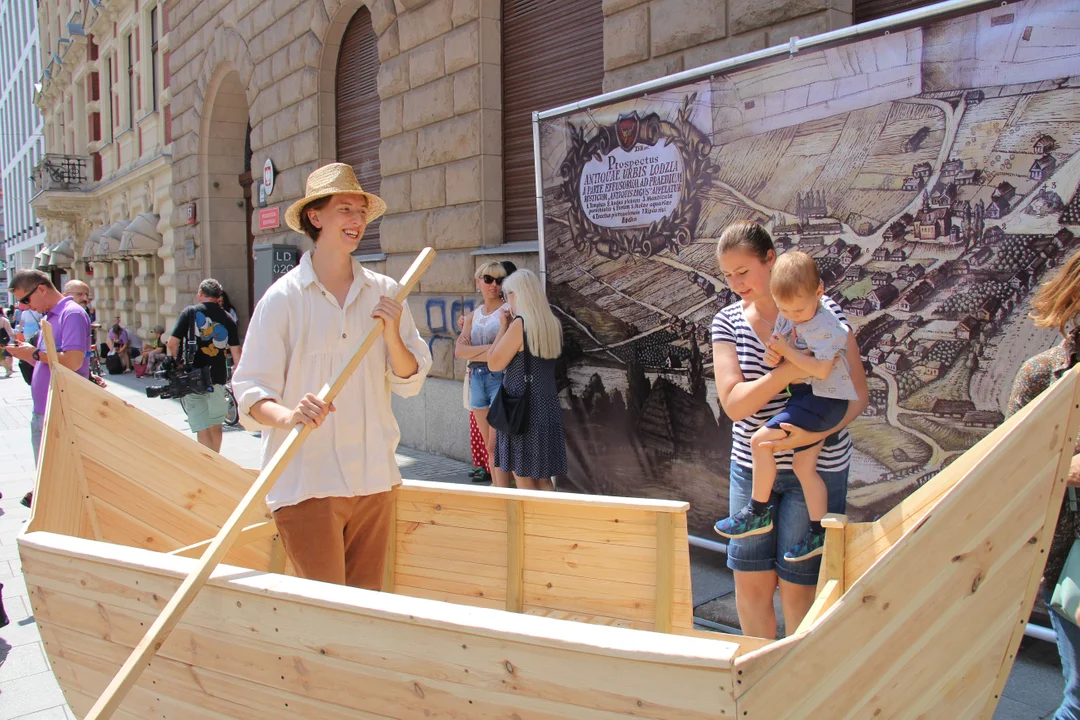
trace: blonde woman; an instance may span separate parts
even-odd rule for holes
[[[518,489],[553,490],[552,476],[567,474],[568,468],[564,432],[555,376],[556,360],[562,351],[562,330],[559,322],[552,313],[537,275],[528,270],[518,270],[503,281],[503,291],[510,307],[501,311],[499,332],[488,353],[488,367],[495,372],[504,371],[503,384],[507,392],[515,396],[529,393],[527,422],[523,435],[511,435],[498,431],[495,444],[494,465],[513,474]],[[532,380],[526,385],[526,366]]]
[[[481,266],[475,273],[476,288],[484,303],[467,315],[455,347],[455,356],[468,360],[469,406],[486,448],[489,460],[492,456],[495,442],[495,430],[487,422],[488,410],[502,383],[503,373],[490,370],[486,358],[488,350],[498,334],[501,311],[508,307],[504,301],[501,287],[506,275],[506,270],[501,262],[490,262]],[[491,469],[491,479],[496,487],[509,487],[509,475],[493,465]],[[485,479],[482,475],[473,479],[478,482]]]

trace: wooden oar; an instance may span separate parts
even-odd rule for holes
[[[295,426],[201,557],[196,567],[182,584],[86,716],[84,720],[103,720],[111,717],[156,652],[163,644],[213,570],[227,553],[242,530],[249,511],[264,498],[312,430],[310,426],[300,424]],[[379,319],[375,325],[354,349],[350,360],[318,394],[320,399],[329,403],[338,395],[367,352],[382,333],[383,321]],[[433,249],[425,248],[409,268],[394,299],[402,304],[436,256]]]

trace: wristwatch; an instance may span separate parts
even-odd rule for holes
[[[32,354],[32,357],[35,362],[39,362],[41,358],[40,357],[40,350],[36,348]]]

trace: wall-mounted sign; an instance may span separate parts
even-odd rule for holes
[[[196,201],[191,201],[183,206],[181,210],[181,216],[183,224],[194,225],[197,221],[197,205]]]
[[[262,185],[265,190],[266,197],[269,197],[272,193],[274,188],[275,174],[274,167],[271,159],[268,158],[265,163],[263,169],[263,181]]]
[[[275,206],[268,208],[260,209],[259,213],[258,226],[260,230],[267,230],[280,227],[280,210],[279,206]]]

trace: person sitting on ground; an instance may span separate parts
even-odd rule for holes
[[[158,325],[152,328],[150,334],[150,338],[144,343],[142,351],[138,357],[133,361],[136,365],[141,364],[145,366],[146,373],[151,374],[155,373],[167,357],[165,345],[161,337],[164,332],[164,326]]]
[[[752,469],[752,494],[750,503],[739,512],[716,523],[714,531],[727,538],[749,537],[769,532],[773,525],[773,511],[769,503],[777,475],[777,463],[772,447],[764,444],[787,438],[791,434],[785,424],[813,432],[829,431],[844,419],[850,401],[858,399],[846,357],[848,330],[823,299],[824,292],[815,260],[805,252],[791,251],[775,259],[770,280],[770,290],[779,313],[764,359],[767,366],[776,367],[782,361],[790,362],[809,377],[809,383],[799,381],[788,385],[789,396],[783,409],[751,435]],[[825,534],[821,521],[826,513],[828,501],[825,483],[817,470],[818,457],[824,441],[795,448],[792,467],[805,495],[811,525],[803,537],[783,557],[790,562],[801,562],[822,554]]]
[[[133,349],[131,341],[131,337],[127,330],[122,326],[120,316],[116,316],[108,334],[107,341],[108,346],[111,353],[115,353],[120,359],[123,366],[123,372],[130,372],[133,368],[132,361]]]

